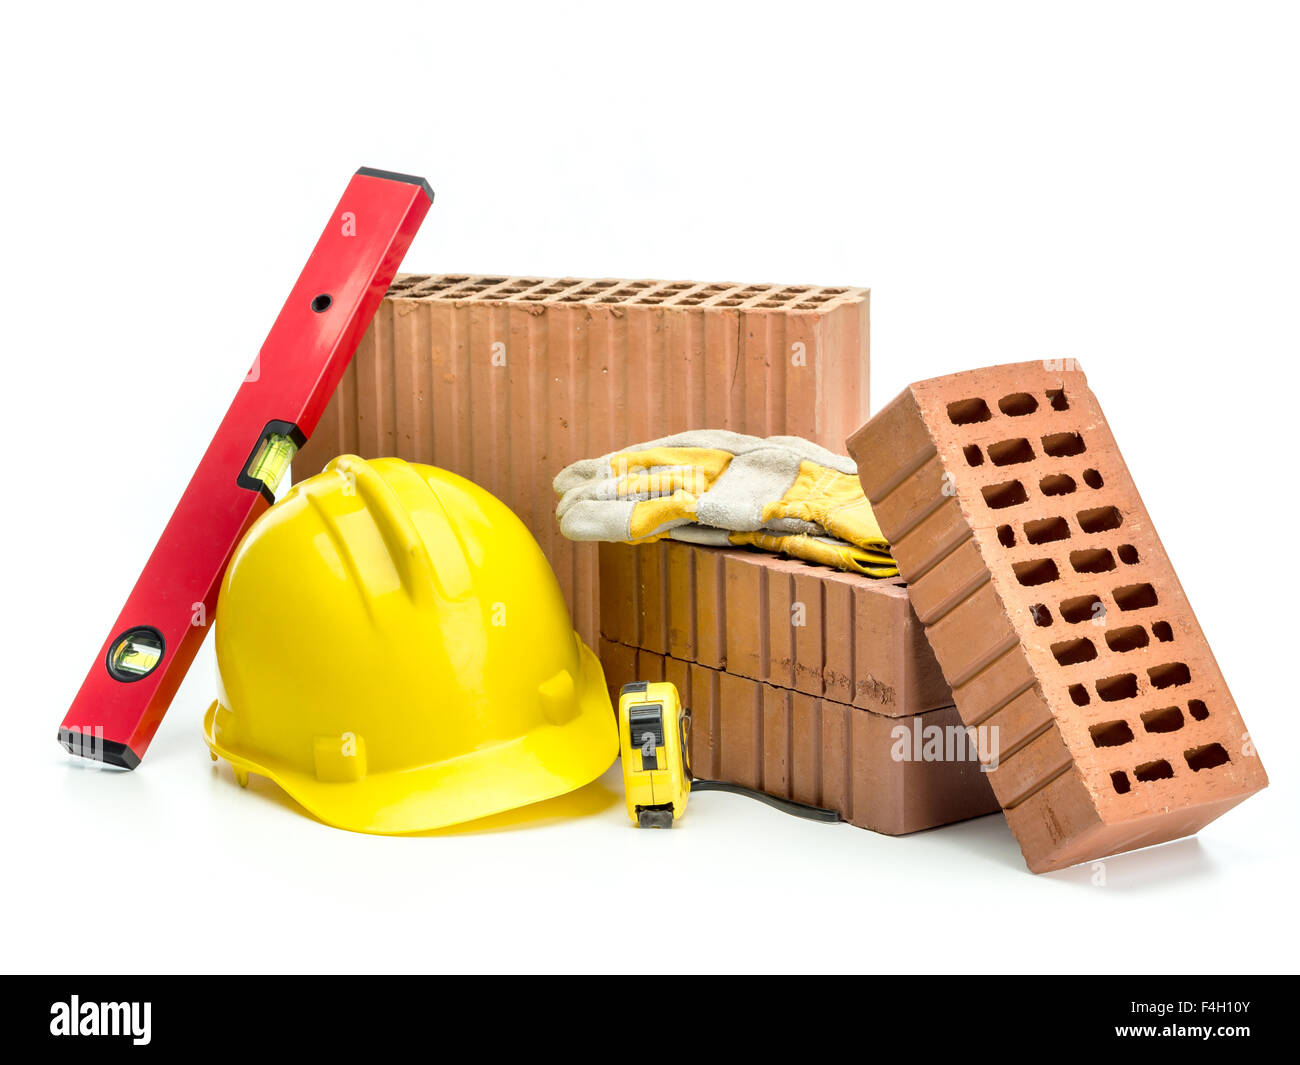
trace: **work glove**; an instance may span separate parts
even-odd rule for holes
[[[854,462],[798,437],[757,438],[722,430],[701,430],[682,433],[569,465],[556,476],[553,489],[562,497],[556,509],[562,532],[569,539],[645,543],[667,538],[717,546],[747,545],[875,577],[895,577],[898,572],[860,484]]]

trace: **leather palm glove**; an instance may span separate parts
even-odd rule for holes
[[[722,430],[700,430],[678,434],[570,465],[556,476],[553,487],[561,497],[557,509],[562,533],[569,539],[645,543],[667,538],[712,545],[747,545],[875,577],[894,577],[898,572],[860,484],[854,462],[798,437],[757,438]]]

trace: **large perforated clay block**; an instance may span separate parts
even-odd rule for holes
[[[967,726],[996,727],[998,767],[988,775],[1031,871],[1040,872],[1190,835],[1268,783],[1235,704],[1083,374],[1069,361],[1016,363],[914,383],[848,439],[866,493],[908,584],[909,593]]]
[[[798,435],[839,452],[845,436],[868,415],[868,292],[861,288],[675,281],[404,274],[395,279],[318,426],[293,463],[296,480],[317,472],[335,455],[392,456],[445,468],[468,478],[500,498],[524,521],[550,560],[582,637],[594,648],[598,632],[596,546],[564,539],[554,516],[553,476],[570,463],[689,429],[728,429],[757,436]]]

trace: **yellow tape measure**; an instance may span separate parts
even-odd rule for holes
[[[620,692],[618,716],[627,812],[634,825],[644,828],[671,828],[683,814],[691,791],[726,791],[750,796],[793,815],[830,824],[841,820],[839,812],[797,802],[724,781],[698,779],[691,774],[688,755],[689,711],[683,706],[676,686],[670,682],[640,682],[625,683]]]

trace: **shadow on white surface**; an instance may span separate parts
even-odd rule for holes
[[[1136,851],[1128,852],[1041,875],[1047,880],[1072,886],[1089,888],[1104,887],[1123,893],[1153,891],[1161,891],[1176,883],[1189,883],[1215,876],[1219,871],[1210,853],[1202,845],[1199,837],[1194,836]]]
[[[406,833],[394,838],[417,838],[478,835],[543,828],[561,822],[603,814],[617,803],[622,804],[622,795],[610,789],[602,777],[592,783],[567,794],[465,823],[425,832]],[[289,794],[268,778],[250,772],[245,792],[263,801],[268,801],[297,816],[308,819],[335,831],[351,831],[321,821],[294,800]],[[212,765],[211,777],[214,784],[223,787],[238,787],[230,767],[221,761]]]
[[[1110,887],[1127,893],[1166,888],[1175,883],[1188,883],[1214,876],[1219,871],[1211,855],[1196,836],[1084,863],[1061,870],[1039,874],[1029,872],[1018,845],[1002,815],[990,815],[962,823],[929,830],[926,835],[942,834],[945,842],[999,865],[1021,871],[1028,877],[1052,883],[1087,888]]]
[[[972,852],[992,863],[1014,869],[1026,869],[1019,846],[1011,832],[1004,816],[999,812],[965,821],[938,827],[904,838],[915,838],[919,836],[942,841],[954,849]]]

